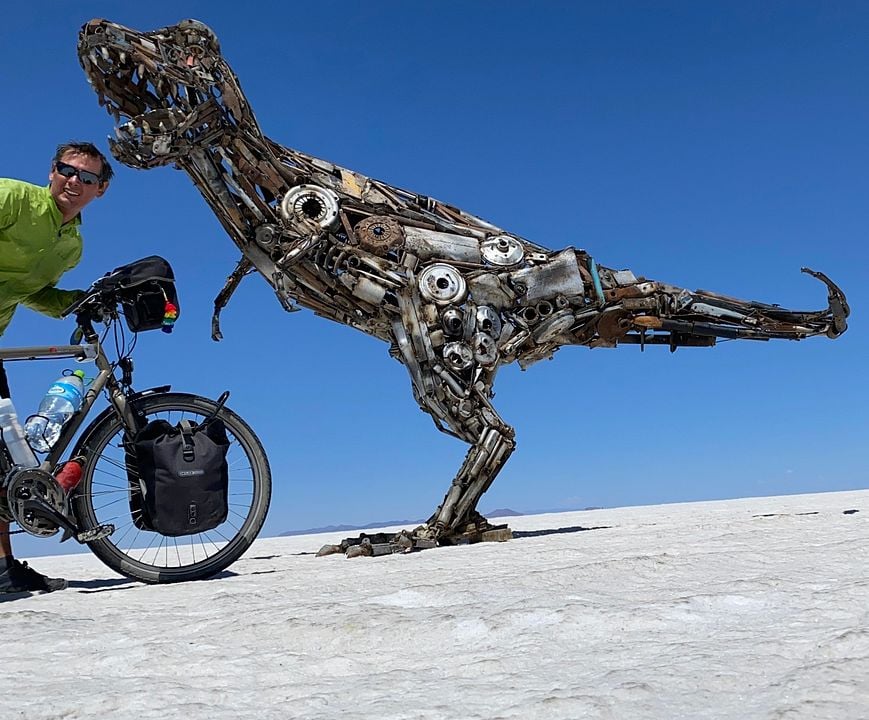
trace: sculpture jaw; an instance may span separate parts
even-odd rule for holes
[[[186,154],[191,145],[207,143],[237,121],[246,111],[243,99],[240,103],[234,76],[221,58],[219,44],[215,35],[207,26],[197,20],[184,20],[176,25],[144,33],[101,19],[94,19],[83,26],[79,34],[78,53],[80,62],[87,77],[109,114],[115,119],[117,140],[110,140],[111,153],[122,163],[139,168],[149,168],[173,163]]]

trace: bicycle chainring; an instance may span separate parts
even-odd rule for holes
[[[42,516],[38,511],[25,507],[25,501],[33,499],[39,499],[64,516],[69,514],[68,500],[66,494],[51,474],[36,468],[26,468],[13,471],[8,480],[6,503],[12,518],[23,530],[38,537],[50,537],[57,533],[59,528],[55,522]]]

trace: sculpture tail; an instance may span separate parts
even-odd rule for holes
[[[662,294],[670,301],[662,304],[657,313],[634,316],[629,322],[642,332],[636,341],[625,335],[620,341],[649,342],[649,337],[644,335],[645,329],[669,332],[669,337],[651,341],[668,342],[673,346],[714,344],[715,338],[768,340],[773,339],[799,340],[821,334],[834,339],[845,332],[850,311],[845,295],[838,286],[823,273],[802,267],[802,271],[822,281],[828,289],[828,307],[818,311],[796,311],[783,308],[778,305],[742,300],[702,290],[691,292],[683,290],[674,294],[670,288]]]

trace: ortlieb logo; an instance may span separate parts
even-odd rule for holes
[[[182,470],[178,472],[179,477],[187,477],[203,475],[206,473],[203,469],[196,469],[194,470]]]
[[[191,503],[188,509],[188,523],[191,525],[195,525],[198,523],[197,512],[197,508],[195,504]]]

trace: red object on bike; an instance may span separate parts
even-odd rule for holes
[[[74,489],[80,482],[83,474],[82,467],[82,459],[78,458],[74,458],[66,462],[55,476],[55,478],[64,491],[68,493]]]

